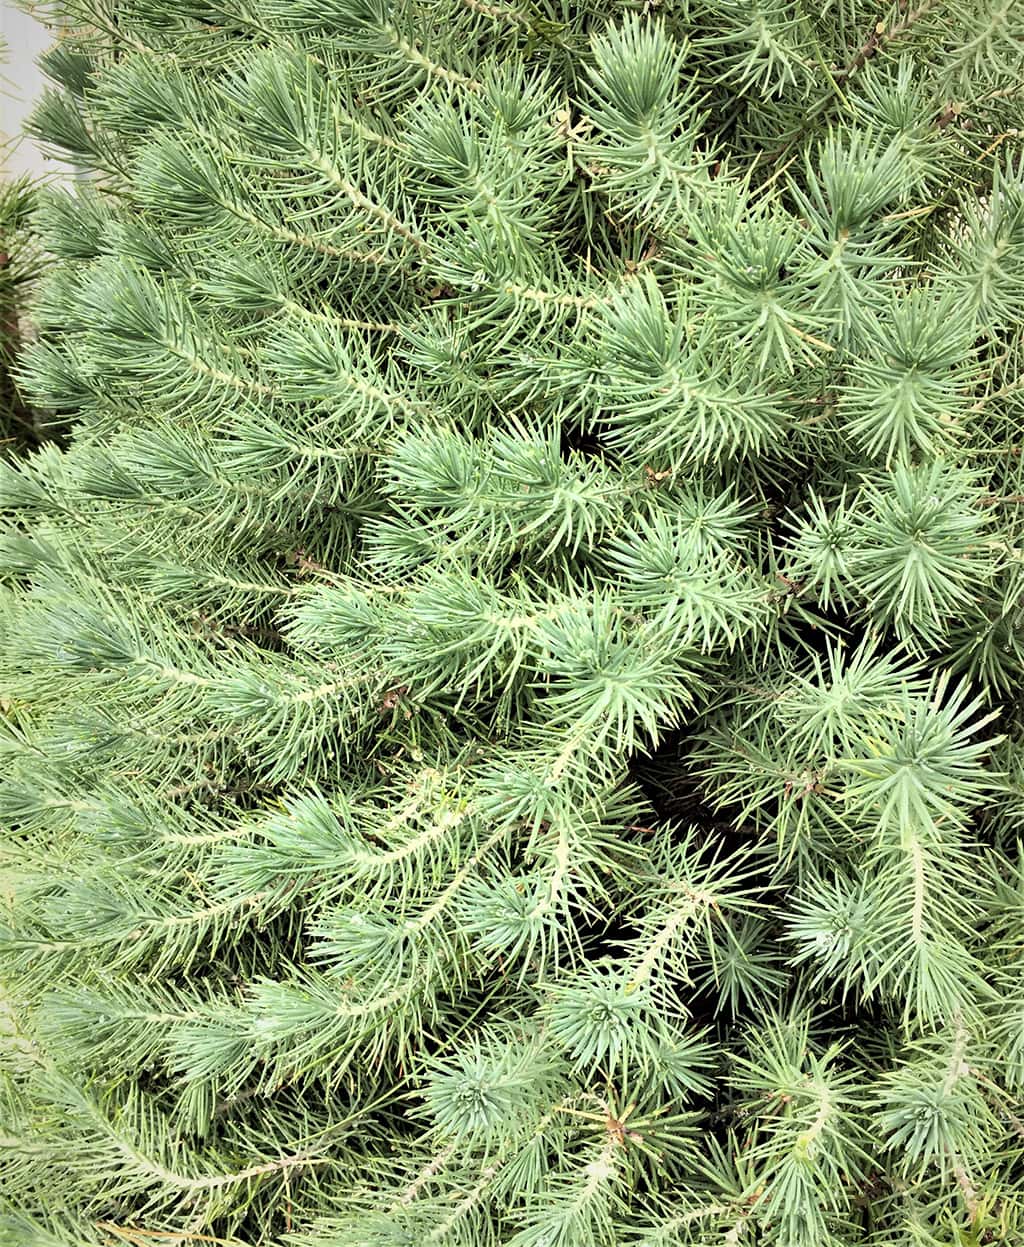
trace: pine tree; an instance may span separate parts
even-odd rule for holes
[[[1024,1241],[1024,729],[1017,692],[1024,674],[1024,114],[1024,7],[1013,0],[868,4],[863,0],[658,0],[607,6],[476,0],[56,0],[47,11],[60,29],[32,132],[91,176],[43,197],[35,220],[53,261],[33,307],[39,335],[21,354],[20,378],[61,439],[2,464],[3,1166],[3,1247],[685,1247],[1011,1247]]]

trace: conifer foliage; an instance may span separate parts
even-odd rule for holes
[[[0,441],[5,453],[12,448],[36,443],[39,433],[15,382],[14,367],[21,336],[20,314],[27,288],[36,274],[38,260],[28,223],[33,196],[33,187],[30,178],[22,176],[0,179]],[[0,103],[4,97],[3,68],[10,52],[0,37]],[[0,142],[0,165],[6,166],[10,143]]]
[[[977,1247],[1024,1242],[1024,730],[1017,695],[1024,672],[1024,153],[1024,7],[1012,0],[870,4],[863,0],[673,0],[604,4],[466,0],[64,0],[33,132],[91,176],[45,196],[37,220],[53,263],[35,305],[39,333],[19,367],[55,438],[2,466],[3,1196],[3,1247],[854,1247]]]

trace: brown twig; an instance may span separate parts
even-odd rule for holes
[[[857,72],[882,49],[908,32],[911,27],[938,4],[941,0],[924,0],[916,9],[906,12],[902,20],[887,30],[884,21],[877,22],[848,65],[836,73],[837,80],[845,81]]]

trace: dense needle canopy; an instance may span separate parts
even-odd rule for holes
[[[0,1243],[6,1247],[1019,1247],[1024,1240],[1024,730],[1018,694],[1024,672],[1024,6],[1014,0],[869,4],[862,0],[656,0],[608,5],[476,0],[54,0],[55,41],[32,131],[84,174],[42,193],[34,221],[48,258],[16,376],[46,429],[39,446],[10,443],[0,468],[0,816],[3,820]]]

